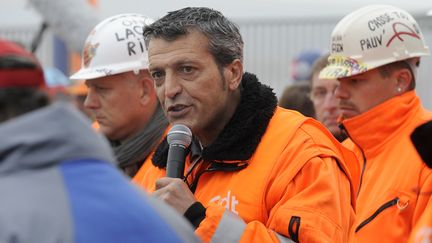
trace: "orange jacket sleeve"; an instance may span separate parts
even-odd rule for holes
[[[339,169],[337,164],[333,158],[320,158],[316,157],[307,162],[300,171],[288,184],[284,180],[291,176],[289,171],[282,172],[278,178],[268,190],[269,198],[275,197],[270,195],[280,195],[280,200],[270,211],[268,220],[265,224],[257,221],[252,221],[247,224],[240,218],[219,205],[208,205],[206,213],[206,217],[197,228],[196,232],[204,242],[209,242],[214,239],[221,239],[225,242],[279,242],[281,238],[288,239],[287,235],[298,242],[347,242],[348,232],[354,216],[354,210],[350,206],[350,196],[349,181]],[[282,190],[284,192],[276,192]]]

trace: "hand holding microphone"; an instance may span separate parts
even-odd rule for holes
[[[166,177],[177,178],[183,178],[185,161],[187,148],[190,146],[192,138],[192,134],[189,128],[182,124],[175,124],[170,130],[167,135],[167,139],[169,146],[167,163],[166,172]]]
[[[187,209],[194,203],[196,202],[196,199],[186,183],[181,180],[183,178],[187,148],[190,146],[192,138],[192,134],[189,128],[181,124],[175,124],[168,133],[167,138],[169,146],[166,170],[166,177],[163,177],[156,180],[155,185],[155,190],[152,194],[154,197],[164,201],[177,210],[180,214],[184,214]]]

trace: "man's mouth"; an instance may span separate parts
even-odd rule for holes
[[[174,106],[169,106],[168,108],[168,112],[177,112],[181,111],[187,107],[188,106],[182,105],[172,105]]]

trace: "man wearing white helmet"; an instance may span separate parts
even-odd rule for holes
[[[149,18],[139,14],[121,14],[109,18],[101,22],[91,31],[84,45],[82,56],[82,67],[78,72],[71,76],[71,79],[84,79],[88,88],[88,94],[85,101],[84,106],[92,112],[99,126],[99,130],[109,139],[119,162],[119,166],[130,176],[134,176],[152,150],[159,142],[167,127],[168,123],[159,105],[154,89],[152,80],[149,75],[147,53],[142,35],[144,27],[154,21]]]
[[[412,16],[405,11],[391,6],[374,5],[360,9],[343,18],[334,29],[331,38],[331,53],[327,67],[321,71],[320,78],[338,78],[339,84],[335,94],[340,100],[339,105],[343,119],[342,124],[350,138],[343,143],[356,152],[361,162],[362,171],[361,180],[357,201],[356,219],[350,235],[350,242],[407,242],[411,230],[426,208],[431,206],[432,171],[425,166],[410,140],[410,135],[417,126],[432,118],[432,113],[423,108],[414,90],[416,82],[416,73],[421,57],[430,54],[418,25]]]

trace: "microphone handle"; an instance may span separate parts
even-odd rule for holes
[[[183,178],[184,176],[185,159],[186,155],[186,148],[180,145],[170,145],[167,161],[166,175],[167,177],[176,178]]]

